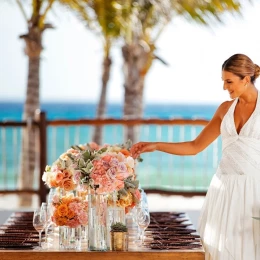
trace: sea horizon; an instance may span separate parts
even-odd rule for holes
[[[154,118],[169,119],[176,118],[193,119],[198,118],[210,120],[217,109],[218,104],[207,104],[177,103],[144,103],[144,107],[143,118]],[[71,119],[94,118],[96,117],[97,103],[91,102],[69,102],[62,100],[58,101],[42,101],[40,104],[40,109],[46,112],[48,119]],[[21,101],[13,100],[0,101],[0,120],[22,120],[23,107],[24,103]],[[123,103],[109,102],[106,108],[106,118],[123,118]]]

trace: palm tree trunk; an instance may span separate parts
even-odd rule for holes
[[[23,129],[22,136],[22,148],[21,165],[18,183],[20,189],[33,189],[35,171],[36,163],[36,155],[38,151],[36,150],[37,142],[36,144],[37,131],[30,122],[34,119],[35,112],[39,107],[39,93],[40,83],[39,79],[40,61],[40,55],[42,50],[42,46],[41,41],[42,32],[36,27],[31,27],[28,34],[19,37],[24,39],[26,43],[25,52],[29,59],[28,78],[26,96],[23,115],[23,120],[26,120],[28,123],[27,127]],[[20,198],[20,206],[31,206],[32,198],[30,194],[26,194]]]
[[[124,118],[127,119],[138,118],[142,118],[143,114],[143,101],[144,79],[145,74],[144,69],[146,66],[148,59],[148,54],[143,47],[139,44],[133,44],[131,45],[127,45],[123,46],[122,50],[124,61],[124,71],[125,81],[124,85],[125,93],[124,98],[125,96],[124,103]],[[134,144],[139,137],[139,127],[128,126],[126,130],[125,138],[126,140],[130,139]]]
[[[112,62],[110,57],[108,56],[106,56],[103,62],[103,69],[102,82],[102,86],[99,100],[96,117],[98,118],[102,118],[105,116],[106,110],[106,105],[107,87],[110,75],[111,66]],[[102,126],[96,126],[94,130],[94,132],[93,141],[100,145],[102,144]]]

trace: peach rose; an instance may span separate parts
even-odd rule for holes
[[[60,204],[62,205],[58,206],[57,211],[59,216],[66,216],[68,213],[68,208],[66,204]]]
[[[63,172],[64,178],[68,178],[72,175],[71,172],[70,172],[67,170],[63,170]]]
[[[56,219],[56,223],[58,226],[62,226],[67,225],[67,219],[65,217],[61,217]]]
[[[74,190],[76,186],[72,180],[70,179],[66,179],[62,181],[62,187],[63,187],[65,191],[69,191]]]
[[[50,182],[50,187],[58,187],[59,186],[55,179],[51,179]]]
[[[106,156],[102,157],[102,160],[107,162],[111,162],[110,161],[112,157],[111,155],[104,155]]]
[[[60,216],[57,209],[56,209],[53,214],[53,219],[56,219],[60,217]]]
[[[62,180],[64,176],[64,175],[60,170],[56,175],[55,181],[58,183],[61,181],[62,181]]]

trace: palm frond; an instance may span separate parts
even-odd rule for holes
[[[87,9],[88,3],[91,1],[87,0],[57,0],[60,4],[66,7],[70,10],[77,14],[77,16],[83,20],[84,21],[90,21],[89,14],[87,13]]]
[[[239,0],[171,0],[173,10],[176,15],[180,15],[186,17],[186,18],[203,24],[208,25],[213,21],[211,20],[216,20],[219,22],[223,22],[223,14],[227,12],[234,13],[239,13],[241,6]]]

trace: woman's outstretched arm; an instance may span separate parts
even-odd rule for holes
[[[222,119],[227,110],[230,105],[229,101],[220,105],[210,122],[209,122],[195,140],[186,142],[173,143],[165,142],[140,142],[133,145],[131,149],[132,156],[135,158],[139,156],[142,153],[148,152],[159,151],[177,155],[194,155],[200,152],[206,148],[210,144],[220,135],[220,127]]]

